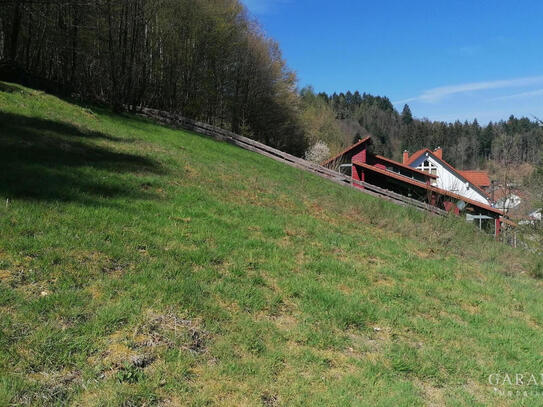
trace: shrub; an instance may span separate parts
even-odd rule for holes
[[[330,150],[324,142],[318,141],[306,151],[305,155],[305,159],[315,163],[319,163],[323,161],[330,156]]]

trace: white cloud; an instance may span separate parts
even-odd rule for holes
[[[534,77],[528,77],[504,80],[481,82],[477,82],[455,85],[438,87],[423,91],[420,95],[410,98],[394,102],[394,104],[401,104],[415,101],[419,101],[427,103],[434,103],[438,102],[444,98],[451,95],[469,92],[480,91],[492,89],[500,89],[507,88],[522,87],[539,84],[543,83],[543,76],[536,76]]]
[[[535,96],[543,95],[543,89],[537,89],[537,90],[525,92],[518,93],[510,95],[502,96],[489,99],[489,101],[498,101],[514,99],[521,99],[530,97]]]

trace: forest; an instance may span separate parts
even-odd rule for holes
[[[295,75],[286,65],[277,43],[267,37],[238,0],[4,0],[0,12],[0,78],[15,81],[89,101],[107,104],[118,110],[133,109],[144,106],[179,112],[189,117],[231,129],[302,156],[307,146],[298,114],[297,80]]]
[[[0,13],[0,79],[18,82],[88,102],[106,104],[117,110],[136,110],[142,106],[167,110],[232,130],[293,154],[317,160],[344,148],[361,137],[372,134],[378,152],[399,160],[403,150],[414,151],[424,147],[443,147],[445,160],[462,169],[484,168],[491,163],[528,163],[533,166],[541,162],[543,131],[538,118],[511,118],[481,126],[477,121],[448,123],[415,118],[407,104],[399,113],[387,97],[375,96],[357,91],[331,94],[318,93],[311,87],[300,88],[295,72],[289,68],[277,43],[269,38],[239,0],[4,0]],[[311,154],[316,143],[322,147],[317,153]]]
[[[405,105],[401,113],[396,110],[390,100],[386,97],[375,96],[357,91],[329,95],[325,93],[317,93],[309,86],[300,92],[306,104],[327,112],[327,117],[336,123],[335,132],[328,130],[334,126],[330,122],[322,127],[320,138],[333,145],[337,139],[343,144],[352,142],[367,135],[372,135],[377,152],[400,160],[403,150],[412,152],[426,147],[431,148],[443,147],[444,151],[444,158],[452,164],[464,169],[474,169],[483,166],[488,161],[538,164],[543,152],[543,128],[538,119],[518,118],[511,116],[506,120],[481,126],[475,118],[472,122],[459,122],[449,123],[415,118],[409,106]]]

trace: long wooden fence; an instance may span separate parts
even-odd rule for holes
[[[224,141],[245,149],[268,157],[294,167],[307,171],[341,185],[353,187],[359,192],[382,198],[400,205],[409,206],[435,214],[445,216],[447,212],[431,205],[376,186],[365,182],[354,180],[350,177],[322,166],[294,156],[271,147],[259,142],[211,125],[189,119],[173,113],[149,108],[142,108],[140,114],[166,125],[193,131],[210,137],[220,141]],[[360,185],[363,189],[355,187]]]

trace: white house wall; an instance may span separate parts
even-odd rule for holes
[[[428,161],[437,167],[437,175],[438,177],[436,187],[452,192],[465,197],[485,204],[490,205],[490,201],[482,194],[478,191],[474,189],[466,182],[461,179],[452,171],[431,156],[423,155],[409,165],[414,168],[415,168],[422,164],[426,159]]]

